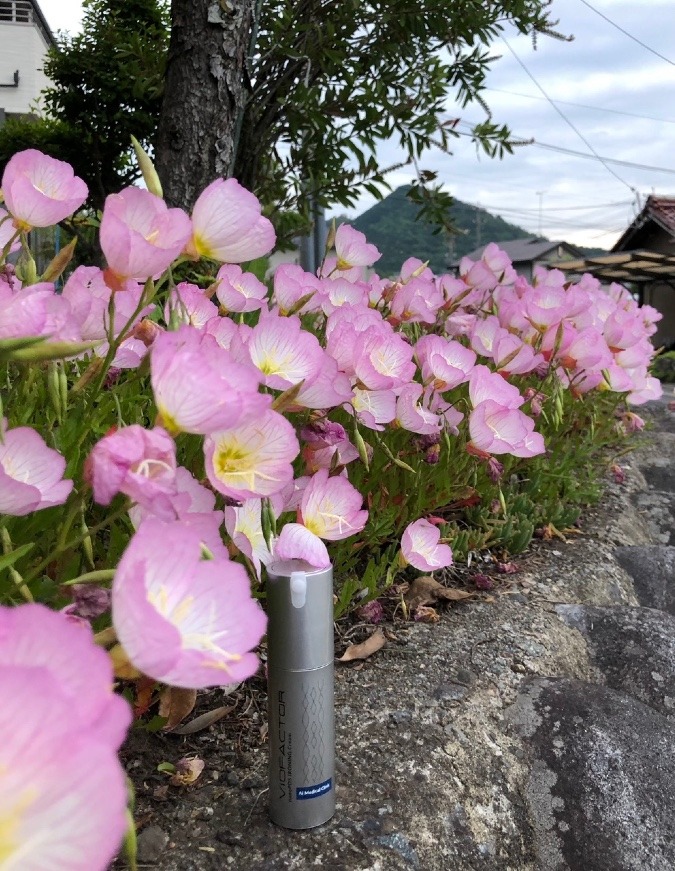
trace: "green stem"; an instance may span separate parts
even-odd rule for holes
[[[59,545],[26,576],[25,582],[29,583],[41,574],[42,571],[62,553],[66,552],[79,545],[87,538],[104,528],[110,525],[116,520],[125,515],[130,507],[127,502],[125,505],[87,531],[65,543]]]

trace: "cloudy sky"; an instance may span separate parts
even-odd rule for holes
[[[560,31],[575,37],[571,43],[541,38],[535,51],[529,38],[510,33],[493,48],[500,57],[489,76],[486,96],[496,122],[508,124],[515,135],[538,144],[516,149],[516,153],[500,161],[478,156],[470,140],[464,135],[452,146],[453,156],[430,152],[420,165],[435,170],[455,198],[479,205],[534,233],[579,244],[610,248],[649,193],[675,195],[675,107],[675,53],[672,0],[553,0],[552,9]],[[81,5],[77,0],[40,0],[40,5],[52,28],[76,30],[81,19]],[[450,103],[447,116],[461,118],[460,131],[485,117],[480,107],[459,110]],[[399,155],[393,147],[384,145],[380,155],[385,164],[395,163]],[[404,170],[388,178],[394,187],[412,180]],[[354,215],[373,204],[372,198],[364,197]]]

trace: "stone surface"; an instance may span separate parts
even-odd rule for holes
[[[137,857],[139,863],[156,863],[169,842],[169,837],[158,825],[151,825],[140,831],[137,837]]]
[[[641,468],[665,468],[663,457],[675,459],[672,414],[663,401],[643,410],[661,428],[648,434],[636,455],[621,461],[627,474],[624,485],[610,483],[601,507],[585,512],[579,534],[565,533],[567,541],[535,542],[527,555],[517,558],[519,573],[499,577],[490,593],[440,611],[438,624],[386,623],[387,645],[368,661],[336,666],[337,809],[333,820],[312,831],[290,832],[271,825],[267,809],[267,758],[264,681],[255,677],[233,716],[194,736],[148,735],[135,729],[124,756],[137,790],[137,815],[170,836],[155,866],[163,871],[303,871],[320,866],[331,871],[668,871],[675,869],[673,723],[666,716],[666,686],[671,679],[665,618],[638,625],[642,604],[669,604],[668,582],[656,576],[672,564],[671,550],[650,550],[660,539],[673,495],[650,488]],[[157,764],[197,754],[207,762],[204,773],[191,788],[170,787]],[[645,553],[652,553],[651,601],[632,565],[645,566]],[[656,686],[647,693],[640,649],[656,663],[647,674]],[[601,685],[612,682],[664,711],[664,715],[626,694]],[[593,609],[603,614],[601,641],[595,620],[587,621]],[[342,645],[364,639],[364,634],[344,638]],[[204,693],[213,708],[224,702]],[[567,623],[555,610],[567,605]]]
[[[528,680],[508,716],[517,734],[524,740],[531,766],[524,791],[534,835],[537,871],[671,871],[675,866],[675,818],[672,811],[675,792],[675,748],[671,723],[647,706],[626,695],[595,685],[564,678]]]
[[[560,605],[556,609],[559,616],[570,626],[581,632],[589,643],[592,662],[601,672],[607,686],[630,695],[666,716],[675,716],[675,617],[655,609],[618,607],[608,608],[574,605]]]
[[[662,610],[675,615],[675,546],[628,546],[617,548],[615,553],[617,560],[624,570],[631,576],[636,596],[641,605]]]

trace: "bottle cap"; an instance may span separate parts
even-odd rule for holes
[[[317,569],[302,560],[287,560],[274,563],[267,567],[268,655],[268,668],[292,670],[306,670],[320,668],[332,662],[334,657],[333,630],[333,582],[332,567]]]

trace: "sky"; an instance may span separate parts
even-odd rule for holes
[[[452,156],[436,151],[423,156],[420,167],[436,171],[447,190],[458,199],[476,204],[533,233],[578,244],[609,249],[632,220],[650,193],[675,196],[675,50],[672,0],[553,0],[551,10],[559,31],[575,38],[569,43],[540,36],[535,51],[530,38],[508,30],[491,51],[499,57],[488,76],[485,95],[496,123],[506,123],[518,138],[538,143],[517,148],[515,154],[500,160],[479,156],[468,136],[462,136],[451,145]],[[81,4],[75,0],[38,0],[52,29],[77,30],[81,17]],[[478,105],[461,109],[449,101],[446,117],[461,119],[457,129],[464,133],[486,116]],[[402,156],[393,143],[384,143],[377,153],[383,165],[396,164]],[[403,169],[387,176],[392,188],[411,182],[413,173]],[[366,194],[348,214],[357,215],[376,201]]]

